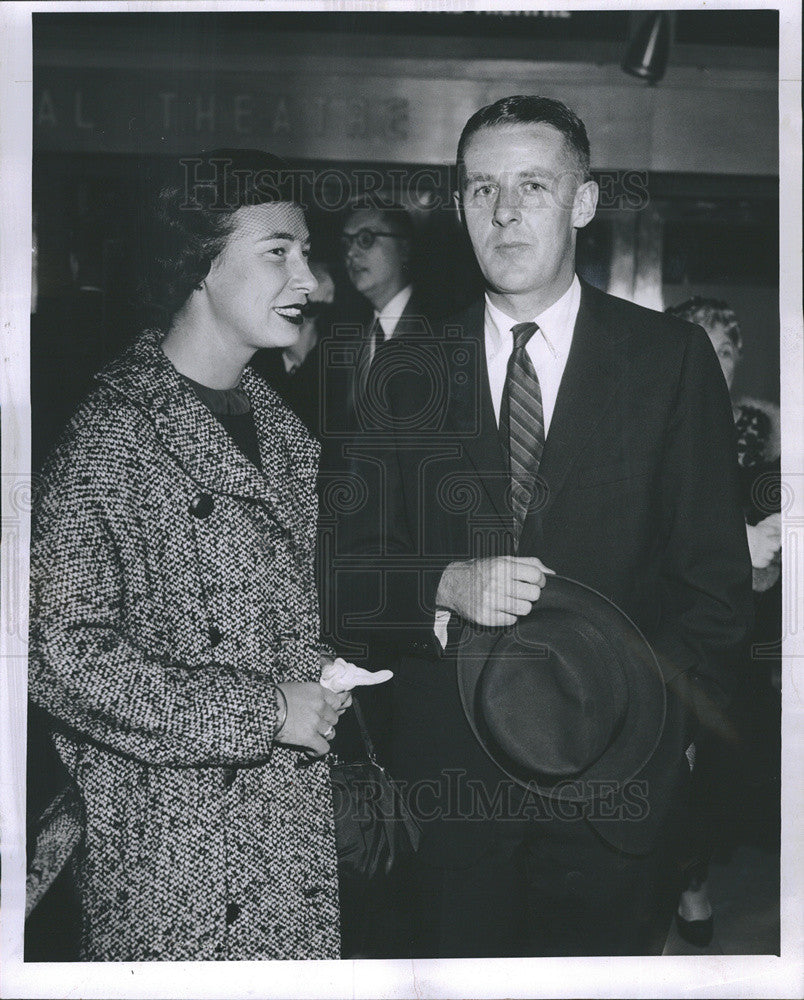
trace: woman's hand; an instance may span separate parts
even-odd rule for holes
[[[281,729],[274,737],[275,742],[285,745],[303,747],[313,751],[316,756],[323,756],[329,752],[329,741],[333,738],[344,696],[324,689],[316,680],[312,682],[284,682],[277,685],[284,695],[287,702],[287,716]]]

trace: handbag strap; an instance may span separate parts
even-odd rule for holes
[[[352,695],[352,705],[367,755],[369,762],[377,766],[376,752],[357,697],[353,690]]]

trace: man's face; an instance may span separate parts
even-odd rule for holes
[[[353,238],[344,255],[346,269],[353,286],[380,311],[407,283],[405,269],[410,253],[410,248],[407,240],[397,235],[377,235],[371,247],[363,250]],[[383,234],[394,233],[394,228],[384,218],[381,212],[371,209],[360,209],[352,213],[347,219],[343,229],[343,237],[354,237],[362,230]]]
[[[574,272],[575,230],[593,219],[597,198],[597,186],[593,181],[581,183],[576,160],[561,133],[550,125],[541,123],[507,125],[483,128],[470,139],[465,152],[463,186],[457,197],[473,247],[491,296],[502,308],[532,316],[550,305],[568,288]]]

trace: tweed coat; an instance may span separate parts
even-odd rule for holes
[[[310,681],[319,678],[319,618],[314,583],[317,445],[272,390],[247,368],[241,383],[252,404],[264,471],[257,471],[164,357],[156,334],[146,331],[124,355],[99,375],[97,387],[77,412],[43,474],[35,505],[31,557],[30,694],[53,718],[53,742],[77,784],[86,813],[86,834],[75,867],[82,904],[82,956],[88,960],[338,958],[339,952],[337,877],[328,765],[271,742],[276,720],[275,682]]]

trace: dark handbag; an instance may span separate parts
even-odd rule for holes
[[[353,877],[371,878],[381,871],[388,875],[399,855],[418,850],[420,829],[408,809],[400,790],[388,773],[377,761],[373,744],[355,694],[352,694],[352,706],[366,753],[367,760],[347,763],[337,759],[330,764],[333,797],[338,865],[340,873]]]

